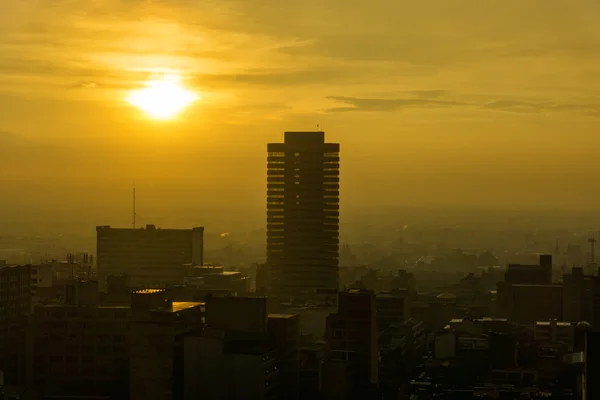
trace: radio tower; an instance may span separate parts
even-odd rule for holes
[[[589,244],[590,242],[591,252],[591,263],[594,264],[595,262],[595,244],[597,241],[595,237],[592,237],[588,239]]]

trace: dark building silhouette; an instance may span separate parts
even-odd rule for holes
[[[590,323],[594,323],[594,292],[597,277],[593,276],[585,275],[583,267],[573,267],[570,274],[563,274],[563,320],[573,322],[586,321]]]
[[[186,337],[198,334],[203,327],[204,313],[204,303],[196,302],[173,302],[168,292],[164,290],[155,290],[149,289],[133,292],[131,299],[131,310],[132,316],[129,324],[130,388],[130,400],[137,400],[155,399],[172,400],[184,399],[184,341]]]
[[[372,393],[372,389],[378,384],[379,354],[378,329],[375,292],[369,290],[353,289],[339,293],[338,312],[328,316],[326,336],[328,359],[324,362],[323,393],[326,398],[349,398],[364,399]]]
[[[558,284],[552,284],[552,255],[540,255],[540,265],[509,264],[503,281],[497,283],[498,296],[497,307],[499,315],[513,321],[525,324],[552,319],[563,320],[563,286]]]
[[[26,334],[28,326],[28,316],[31,310],[31,266],[9,266],[2,264],[0,268],[0,370],[4,375],[4,384],[13,385],[24,384],[26,377]]]
[[[108,226],[100,226],[96,227],[97,235],[97,266],[100,285],[104,289],[108,275],[130,275],[130,287],[138,289],[153,287],[163,287],[170,284],[182,284],[185,271],[183,265],[190,263],[197,265],[203,265],[203,227],[198,227],[191,229],[163,229],[157,228],[153,225],[148,225],[144,228],[137,229],[125,228],[112,228]]]
[[[298,314],[268,314],[268,327],[271,343],[275,346],[279,363],[278,367],[280,371],[281,379],[281,398],[287,400],[294,400],[298,399],[299,385],[299,347],[300,341],[299,318]]]
[[[595,399],[600,398],[600,380],[596,377],[600,376],[600,332],[588,332],[586,336],[585,351],[586,355],[585,360],[585,365],[584,380],[586,384],[586,399]]]
[[[552,255],[543,254],[539,256],[539,265],[509,264],[506,272],[505,273],[505,282],[512,284],[552,284]]]
[[[128,325],[130,317],[130,306],[98,306],[98,282],[73,280],[66,284],[64,304],[45,305],[36,307],[34,315],[33,344],[34,355],[33,368],[34,383],[43,396],[106,396],[113,399],[129,399]]]
[[[267,312],[267,299],[263,297],[210,297],[206,303],[206,327],[200,334],[185,337],[185,399],[281,399],[280,373],[282,369],[278,354],[284,355],[284,360],[289,360],[295,350],[297,362],[297,349],[294,345],[294,337],[297,333],[297,316],[291,314],[288,321],[277,321],[273,326]],[[273,332],[269,329],[272,324]],[[294,372],[292,368],[287,372]]]
[[[286,132],[284,143],[268,143],[267,174],[267,263],[272,271],[271,290],[274,294],[287,297],[313,297],[316,289],[338,289],[339,251],[339,144],[325,142],[325,132]]]

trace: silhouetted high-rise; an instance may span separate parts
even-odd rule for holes
[[[338,289],[339,245],[339,144],[325,142],[324,132],[286,132],[284,143],[268,143],[267,212],[267,264],[272,272],[271,291],[281,296],[312,297],[317,289]]]

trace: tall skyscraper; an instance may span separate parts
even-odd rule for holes
[[[317,289],[338,289],[339,249],[339,143],[325,143],[325,132],[285,132],[284,143],[268,143],[267,180],[267,264],[271,272],[271,292],[280,296],[300,298],[308,298],[313,297]]]

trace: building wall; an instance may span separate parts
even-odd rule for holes
[[[256,341],[248,340],[247,345],[240,348],[241,352],[227,351],[226,346],[225,331],[207,328],[202,334],[186,338],[185,343],[186,362],[185,367],[185,400],[192,400],[198,399],[215,400],[225,399],[238,400],[252,399],[261,400],[282,398],[279,394],[279,372],[277,368],[278,360],[273,349],[246,352],[242,350],[251,350]]]
[[[185,229],[161,229],[148,224],[146,228],[134,229],[121,229],[108,226],[100,226],[96,227],[97,235],[97,266],[101,288],[105,287],[107,276],[127,274],[131,277],[131,284],[133,288],[163,287],[170,284],[181,284],[183,280],[183,265],[202,259],[203,228]]]
[[[206,303],[206,321],[208,325],[216,329],[227,331],[231,334],[235,334],[236,332],[253,333],[259,336],[266,337],[267,333],[268,320],[267,309],[267,299],[264,297],[213,297]]]
[[[282,392],[282,399],[289,400],[294,400],[298,398],[299,375],[299,347],[300,341],[299,318],[298,314],[269,314],[268,325],[271,343],[275,346],[277,357],[279,361],[279,368],[281,376]]]
[[[26,379],[26,334],[28,330],[28,318],[31,308],[31,266],[0,266],[0,369],[4,374],[4,380],[7,385],[17,385],[24,384]]]
[[[130,309],[126,307],[102,307],[52,305],[36,307],[34,317],[34,345],[33,376],[35,385],[46,395],[114,396],[116,398],[127,398],[129,369],[128,358],[128,342],[127,338]]]
[[[434,354],[436,359],[445,359],[454,358],[456,354],[456,336],[454,332],[450,331],[446,332],[441,332],[436,334],[435,339],[434,349]]]
[[[339,144],[325,143],[324,132],[285,132],[285,142],[268,144],[267,171],[267,260],[272,272],[271,285],[276,294],[283,296],[302,297],[312,297],[316,289],[338,289],[339,283],[338,271],[339,267]]]
[[[347,372],[350,376],[350,381],[357,395],[362,395],[378,382],[378,368],[379,354],[378,333],[375,300],[375,296],[372,291],[355,289],[339,293],[338,312],[327,317],[327,325],[326,342],[331,360],[342,361],[348,364]]]
[[[185,337],[199,334],[203,325],[203,313],[201,303],[174,302],[170,305],[168,301],[163,309],[153,309],[147,312],[134,306],[129,329],[130,357],[130,400],[137,400],[178,400],[184,398],[185,354]],[[140,306],[146,294],[158,297],[159,293],[134,293],[133,299],[140,298]],[[133,300],[137,304],[139,300]]]
[[[512,293],[512,307],[510,320],[523,324],[530,324],[536,321],[544,321],[553,319],[562,320],[562,286],[556,285],[513,285],[511,289]]]

